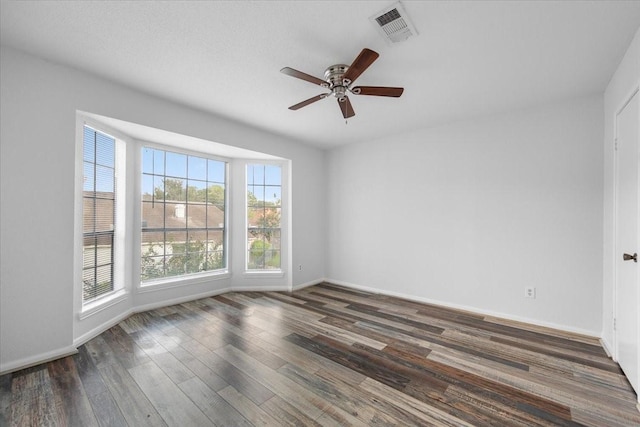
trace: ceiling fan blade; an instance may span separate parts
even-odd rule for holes
[[[341,109],[344,118],[346,119],[355,116],[355,113],[348,97],[344,96],[342,102],[339,98],[338,103]]]
[[[297,110],[310,104],[325,98],[329,95],[327,94],[321,94],[316,96],[289,107],[290,110]]]
[[[357,95],[370,95],[377,96],[396,97],[400,97],[404,90],[404,88],[396,87],[388,87],[366,86],[360,86],[352,88],[352,92]]]
[[[379,56],[379,54],[369,49],[364,48],[358,56],[353,62],[344,75],[342,80],[348,80],[348,84],[352,84]]]
[[[279,71],[284,74],[304,80],[311,83],[319,85],[323,87],[329,87],[327,82],[318,78],[302,72],[288,67],[284,67]]]

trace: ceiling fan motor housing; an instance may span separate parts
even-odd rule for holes
[[[338,100],[344,102],[344,98],[346,94],[349,82],[344,81],[343,77],[349,68],[349,66],[345,64],[338,64],[328,67],[325,71],[324,77],[326,81],[329,82],[331,91]]]

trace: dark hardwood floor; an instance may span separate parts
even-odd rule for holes
[[[636,397],[616,363],[609,359],[595,339],[410,301],[322,284],[292,293],[231,293],[134,315],[79,348],[76,355],[0,377],[0,425],[39,426],[52,425],[165,426],[337,425],[538,426],[640,426]]]

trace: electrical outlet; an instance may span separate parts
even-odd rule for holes
[[[299,264],[298,268],[300,272],[301,270],[302,272],[303,267],[302,269],[302,264]]]
[[[525,290],[525,297],[527,298],[531,298],[535,299],[536,295],[536,288],[534,287],[526,287]]]

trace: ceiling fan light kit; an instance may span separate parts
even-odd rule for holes
[[[344,118],[347,119],[356,115],[349,99],[348,94],[392,97],[400,97],[405,89],[398,87],[360,86],[352,87],[354,82],[379,56],[379,54],[370,49],[364,48],[350,66],[345,64],[337,64],[329,66],[325,71],[323,80],[297,70],[287,67],[279,70],[284,74],[301,79],[320,86],[329,90],[330,92],[318,95],[296,104],[288,108],[291,110],[297,110],[332,95],[336,98]]]

